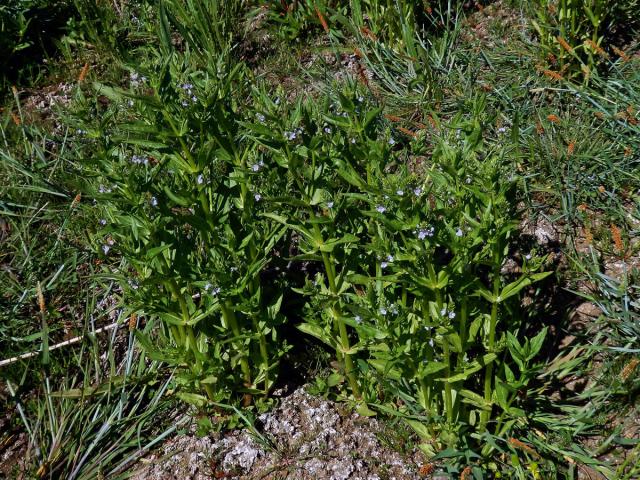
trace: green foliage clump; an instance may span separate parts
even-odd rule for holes
[[[44,0],[10,0],[0,5],[0,64],[2,68],[0,75],[0,91],[4,90],[7,84],[37,75],[40,61],[53,53],[55,48],[55,40],[61,37],[65,31],[67,21],[73,14],[73,10],[69,1],[51,2]]]
[[[601,65],[605,65],[613,58],[625,55],[615,42],[623,40],[626,33],[623,29],[630,29],[638,22],[637,15],[640,4],[637,0],[614,1],[610,0],[542,0],[531,3],[537,17],[532,23],[538,35],[544,61],[557,73],[568,78],[580,78],[587,84],[591,75],[596,73]]]

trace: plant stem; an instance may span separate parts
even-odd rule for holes
[[[425,403],[425,409],[428,411],[433,413],[432,410],[431,400],[432,380],[428,374],[425,381],[424,377],[420,382],[423,395]],[[428,297],[425,296],[422,305],[424,323],[428,323],[430,318],[428,301]],[[433,348],[427,350],[426,354],[427,358],[427,362],[432,362],[434,357],[433,356]]]
[[[330,290],[336,298],[336,303],[331,308],[331,313],[338,331],[340,340],[340,344],[336,350],[337,358],[343,360],[345,368],[345,373],[352,391],[356,398],[360,398],[360,391],[355,374],[355,369],[351,354],[346,353],[350,348],[350,344],[347,330],[337,298],[338,293],[335,280],[335,272],[331,263],[328,252],[321,252],[326,272]],[[314,232],[319,240],[323,239],[318,224],[314,224]]]
[[[492,304],[489,329],[488,348],[488,353],[494,353],[495,349],[495,336],[497,324],[498,304],[497,300],[500,290],[500,246],[496,245],[494,252],[493,292],[494,300]],[[489,362],[485,369],[484,390],[484,399],[487,403],[491,403],[493,390],[492,391],[493,377],[493,362]],[[485,431],[491,416],[491,410],[483,410],[481,416],[481,426],[480,431]]]
[[[236,337],[240,337],[240,330],[235,313],[229,300],[227,300],[223,303],[221,303],[221,310],[225,321]],[[248,361],[245,355],[241,353],[240,361],[241,369],[243,373],[246,386],[251,386],[251,373]]]
[[[453,413],[452,390],[451,382],[445,381],[445,409],[448,423],[453,424]],[[446,334],[443,338],[443,350],[445,365],[445,374],[448,379],[451,374],[451,369],[450,348]],[[442,292],[438,289],[436,292],[436,302],[439,310],[443,309],[443,303]]]

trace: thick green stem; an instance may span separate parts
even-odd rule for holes
[[[239,338],[241,334],[235,313],[229,300],[227,300],[221,304],[221,310],[226,324],[232,331],[234,335]],[[240,358],[240,364],[246,385],[247,386],[251,386],[251,372],[248,360],[244,354]]]
[[[452,390],[451,382],[445,381],[445,409],[448,423],[453,424],[453,413]],[[447,337],[443,336],[443,350],[445,365],[445,374],[448,379],[451,374],[451,366],[450,349]],[[436,292],[436,299],[438,310],[442,310],[444,304],[442,296],[442,292],[438,289]]]
[[[322,256],[329,285],[330,290],[336,298],[336,303],[330,309],[334,322],[334,324],[338,331],[340,341],[340,345],[336,348],[336,354],[339,360],[344,362],[345,371],[351,390],[356,398],[360,398],[360,391],[356,376],[352,355],[346,352],[350,349],[350,344],[347,330],[337,298],[338,292],[335,279],[336,275],[328,253],[322,251]],[[314,223],[314,232],[319,240],[322,238],[319,226]]]
[[[497,325],[498,307],[498,298],[501,284],[500,277],[500,265],[499,246],[496,245],[494,253],[493,291],[494,300],[492,304],[490,320],[487,350],[489,354],[495,352],[495,338]],[[493,395],[493,362],[489,362],[485,369],[484,388],[484,399],[487,404],[491,403]],[[491,416],[491,408],[487,410],[483,410],[481,417],[481,426],[480,431],[485,431]]]
[[[203,373],[203,366],[200,352],[198,348],[197,341],[193,327],[188,324],[190,317],[187,305],[182,295],[180,295],[179,287],[175,281],[170,281],[170,288],[174,296],[176,296],[180,306],[184,325],[178,326],[178,332],[181,338],[182,344],[185,349],[192,351],[194,358],[194,364],[191,369],[196,376],[200,377]],[[210,400],[215,401],[215,392],[211,384],[205,384],[204,388]]]
[[[429,374],[425,379],[421,379],[421,386],[424,398],[425,398],[426,408],[429,412],[433,413],[432,402],[432,379]],[[423,313],[423,317],[425,324],[428,323],[430,318],[428,298],[425,295],[422,306]],[[434,356],[433,346],[426,351],[427,363],[433,362]]]

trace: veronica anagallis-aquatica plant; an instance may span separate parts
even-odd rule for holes
[[[103,122],[86,127],[85,165],[95,176],[94,196],[102,213],[94,240],[105,256],[121,255],[125,261],[115,273],[136,309],[160,320],[172,341],[163,348],[138,331],[137,336],[151,358],[179,365],[178,394],[185,400],[203,406],[207,401],[222,402],[241,396],[245,405],[256,395],[266,396],[274,384],[279,359],[288,347],[277,338],[278,327],[284,320],[279,311],[283,295],[275,288],[266,289],[260,278],[286,228],[261,214],[264,204],[258,191],[260,182],[268,182],[264,160],[253,145],[243,140],[236,118],[240,116],[235,99],[246,85],[243,67],[231,61],[229,51],[219,46],[215,60],[209,48],[200,57],[197,49],[178,52],[171,45],[169,27],[177,21],[169,9],[160,13],[162,56],[147,73],[131,72],[128,90],[95,84],[96,92],[109,100],[108,112],[100,112]],[[197,37],[199,30],[195,28],[186,37]],[[202,47],[202,38],[192,40]],[[222,41],[214,37],[215,46]]]
[[[297,261],[315,262],[317,272],[300,291],[308,296],[307,313],[299,328],[335,349],[340,369],[329,378],[329,385],[347,384],[364,414],[373,414],[367,405],[408,417],[408,421],[427,442],[453,447],[466,433],[505,432],[525,415],[516,407],[518,391],[525,387],[540,367],[533,360],[543,344],[546,329],[530,340],[521,338],[522,325],[517,311],[522,290],[550,274],[539,271],[544,260],[526,252],[520,259],[519,273],[509,276],[503,272],[517,226],[512,200],[517,178],[508,173],[504,158],[497,152],[487,152],[482,140],[483,99],[474,100],[474,114],[468,118],[459,115],[441,126],[427,166],[421,173],[409,171],[399,158],[398,140],[381,119],[380,110],[366,105],[363,99],[348,93],[337,95],[340,103],[320,102],[300,104],[281,132],[254,126],[254,138],[271,148],[274,160],[289,175],[289,195],[279,199],[281,211],[267,214],[299,235]],[[394,396],[393,407],[381,400],[381,389]],[[415,407],[398,408],[394,400],[398,398]],[[419,421],[411,420],[411,412],[419,414]],[[416,153],[420,153],[420,140],[415,140]],[[433,454],[438,448],[425,446]]]

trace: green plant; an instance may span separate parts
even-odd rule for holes
[[[616,26],[625,23],[629,28],[635,20],[633,12],[640,6],[637,0],[614,1],[604,0],[541,0],[532,3],[536,18],[532,23],[539,37],[542,53],[556,75],[572,78],[581,77],[584,82],[588,83],[591,75],[604,63],[621,50],[611,43],[620,32]]]
[[[62,364],[67,363],[68,376],[58,382],[49,376],[48,363],[42,358],[41,393],[31,398],[9,380],[7,385],[30,438],[25,456],[25,464],[28,470],[20,473],[40,478],[91,479],[102,475],[117,479],[135,461],[151,447],[175,431],[187,418],[178,416],[174,425],[158,425],[158,417],[169,412],[173,402],[165,396],[172,380],[170,374],[158,362],[150,362],[135,348],[135,323],[132,323],[124,352],[118,351],[116,344],[117,330],[105,341],[90,334],[80,348],[65,360],[57,360]],[[33,361],[25,365],[25,371],[37,369]]]
[[[274,384],[279,358],[288,348],[278,340],[278,327],[285,319],[279,312],[283,292],[264,283],[261,278],[285,229],[261,216],[264,204],[258,192],[263,184],[277,185],[277,177],[263,178],[264,158],[260,151],[244,139],[237,118],[241,113],[235,99],[246,89],[244,69],[230,61],[229,46],[233,9],[215,1],[189,3],[167,2],[160,5],[160,56],[146,77],[134,72],[129,90],[96,85],[97,94],[107,96],[113,104],[108,124],[84,126],[92,139],[87,146],[93,153],[85,162],[92,167],[96,181],[90,193],[99,202],[102,218],[94,240],[105,256],[121,254],[128,262],[116,274],[139,311],[161,318],[175,345],[162,351],[142,333],[138,336],[151,356],[181,367],[176,378],[182,388],[181,397],[202,406],[207,400],[221,402],[243,395],[245,404],[256,394],[266,396]],[[171,27],[176,29],[190,48],[183,54],[171,42]],[[122,117],[114,112],[128,108]],[[199,23],[189,24],[191,18],[199,18]]]
[[[4,91],[7,86],[17,82],[29,82],[35,78],[43,67],[42,60],[55,53],[55,40],[61,37],[65,31],[67,19],[75,14],[69,2],[65,0],[53,3],[42,0],[7,0],[0,5],[0,57],[3,67],[0,77],[0,94],[4,95]]]
[[[255,127],[252,135],[270,150],[276,164],[285,169],[291,190],[287,197],[271,200],[281,205],[281,211],[267,214],[299,235],[297,260],[315,261],[321,270],[299,291],[309,298],[302,330],[334,349],[341,368],[329,379],[329,386],[346,382],[362,413],[371,414],[367,404],[408,417],[411,424],[428,441],[452,447],[473,432],[495,431],[499,436],[527,420],[525,412],[517,406],[518,392],[525,389],[541,367],[534,359],[543,345],[546,329],[531,339],[522,339],[523,325],[517,309],[522,290],[550,273],[538,273],[543,259],[523,257],[521,273],[509,278],[501,272],[516,226],[510,200],[515,182],[507,179],[500,154],[484,151],[482,139],[482,99],[471,104],[475,115],[467,119],[459,115],[442,127],[443,134],[423,175],[412,175],[400,166],[394,150],[400,141],[384,132],[379,109],[371,108],[353,93],[336,93],[340,104],[299,105],[282,130],[274,134]],[[380,388],[413,406],[398,410],[379,400]],[[421,141],[409,145],[420,154]]]

